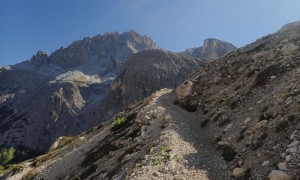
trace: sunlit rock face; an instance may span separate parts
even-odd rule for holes
[[[191,56],[203,58],[212,60],[215,59],[216,59],[228,53],[237,49],[235,46],[230,43],[222,41],[217,39],[209,38],[210,39],[205,39],[202,47],[194,48],[187,49],[187,50],[183,52],[183,54]]]

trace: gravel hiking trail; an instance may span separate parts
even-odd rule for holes
[[[233,179],[228,176],[227,165],[225,161],[221,158],[220,152],[217,152],[215,148],[211,138],[210,138],[206,129],[200,127],[200,118],[197,112],[192,113],[185,110],[178,105],[173,105],[176,98],[176,93],[172,92],[164,95],[159,99],[158,104],[166,109],[166,111],[171,117],[174,129],[179,136],[175,137],[171,139],[172,143],[173,149],[176,149],[177,153],[184,155],[185,153],[186,166],[195,169],[199,169],[207,171],[209,179],[216,180]],[[194,153],[187,154],[186,152],[191,152],[188,146],[181,145],[185,142],[179,142],[184,141],[189,143],[194,149]]]

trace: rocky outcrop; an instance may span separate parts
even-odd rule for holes
[[[270,179],[300,179],[299,164],[300,151],[298,149],[299,136],[297,137],[299,126],[299,110],[300,86],[299,81],[300,75],[299,71],[300,65],[300,22],[298,21],[284,27],[276,33],[268,35],[259,39],[253,43],[227,54],[221,58],[212,62],[205,68],[192,75],[189,79],[192,83],[191,92],[187,99],[178,99],[179,102],[185,109],[188,105],[189,100],[196,101],[197,108],[194,113],[198,113],[202,128],[209,129],[212,137],[215,137],[215,142],[228,142],[227,149],[221,149],[223,156],[230,162],[229,163],[236,177],[238,168],[246,170],[243,177],[251,177],[254,179],[265,179],[270,173]],[[280,161],[282,163],[278,167],[282,170],[274,170],[273,164],[277,165]]]
[[[190,75],[194,72],[201,66],[205,66],[208,62],[203,59],[195,58],[160,50],[147,50],[133,55],[127,62],[113,83],[111,89],[110,93],[104,102],[103,108],[100,111],[98,120],[109,119],[115,114],[133,105],[142,100],[146,97],[151,95],[154,92],[163,88],[175,88],[179,85]]]
[[[216,59],[228,53],[237,49],[234,45],[230,44],[230,43],[215,39],[209,38],[211,39],[205,39],[202,47],[195,48],[191,48],[184,51],[183,54],[187,55],[202,58],[209,59],[211,60]]]

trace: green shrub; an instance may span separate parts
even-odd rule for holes
[[[171,152],[171,148],[167,146],[162,146],[160,150],[160,154],[159,158],[154,161],[155,166],[156,165],[160,164],[164,164],[170,160],[170,155],[169,153]]]
[[[123,117],[118,117],[114,119],[112,123],[112,128],[110,129],[115,130],[117,130],[121,128],[122,126],[123,128],[123,126],[126,122],[125,118]]]
[[[227,147],[226,147],[223,149],[222,156],[224,160],[228,162],[232,161],[235,157],[235,155],[238,153],[236,153],[234,148],[230,146],[229,146]]]
[[[13,147],[8,148],[10,149],[2,149],[0,155],[0,165],[4,166],[5,165],[10,161],[12,160],[14,156],[15,150]]]
[[[0,165],[0,173],[2,173],[3,172],[5,168],[4,167]]]

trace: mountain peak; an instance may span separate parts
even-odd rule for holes
[[[118,70],[130,56],[141,51],[151,49],[157,49],[159,48],[151,38],[144,35],[140,35],[137,31],[130,30],[129,32],[125,32],[121,33],[117,32],[109,32],[102,35],[98,35],[91,37],[87,37],[80,40],[75,41],[65,48],[60,48],[48,56],[46,52],[39,51],[33,56],[29,62],[20,63],[18,66],[19,68],[28,69],[28,67],[39,68],[43,66],[50,65],[54,65],[59,68],[66,69],[75,68],[84,69],[87,73],[100,74],[114,70]]]
[[[204,45],[200,47],[187,49],[187,50],[183,52],[183,54],[191,56],[209,59],[216,59],[219,57],[223,56],[223,55],[236,49],[237,49],[233,44],[220,40],[213,38],[208,38],[204,40],[203,44]]]

